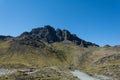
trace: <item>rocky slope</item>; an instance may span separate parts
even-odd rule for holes
[[[119,77],[120,73],[120,48],[119,46],[117,47],[106,47],[98,48],[91,53],[90,54],[92,55],[88,55],[89,56],[84,57],[84,63],[81,63],[83,64],[79,66],[81,66],[80,68],[90,74],[93,75],[101,74],[104,75],[111,77],[118,78],[118,80],[120,79],[120,75]],[[85,54],[87,55],[87,53]],[[89,64],[89,68],[88,66]]]
[[[68,40],[72,42],[77,45],[84,46],[82,47],[95,46],[99,46],[99,45],[89,42],[86,41],[79,38],[74,34],[72,34],[67,30],[56,29],[56,30],[52,27],[48,25],[40,28],[31,29],[33,30],[30,32],[25,32],[18,37],[16,38],[18,39],[22,42],[20,43],[24,43],[23,44],[27,41],[31,41],[26,43],[29,44],[30,45],[36,46],[34,45],[38,46],[40,46],[34,43],[33,44],[31,40],[36,41],[44,40],[45,41],[49,43],[59,42],[63,41]]]

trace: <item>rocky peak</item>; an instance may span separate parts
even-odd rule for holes
[[[56,35],[58,39],[58,41],[62,41],[63,39],[62,34],[63,36],[62,30],[60,29],[56,29]]]
[[[37,38],[42,39],[48,42],[55,42],[57,40],[56,33],[55,29],[52,27],[48,25],[41,28],[38,28],[32,29],[31,33],[30,31],[30,36],[34,38]]]
[[[68,40],[76,44],[77,45],[84,46],[82,47],[95,46],[99,46],[93,43],[89,42],[88,42],[79,38],[74,34],[72,34],[67,30],[63,29],[65,30],[57,29],[55,30],[54,28],[48,25],[46,25],[46,26],[38,28],[31,29],[33,30],[30,32],[25,32],[18,37],[19,38],[23,39],[22,40],[26,39],[29,40],[33,39],[34,41],[37,40],[38,41],[43,40],[49,43],[60,42],[66,40]]]

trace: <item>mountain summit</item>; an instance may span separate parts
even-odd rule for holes
[[[30,32],[25,32],[23,33],[19,36],[16,38],[19,39],[23,44],[25,40],[26,41],[29,41],[27,40],[32,41],[30,40],[34,41],[38,41],[43,40],[49,43],[59,42],[64,41],[70,41],[77,45],[79,45],[83,47],[94,46],[99,46],[99,45],[89,42],[86,41],[79,38],[74,34],[72,34],[67,30],[63,29],[65,30],[57,29],[55,30],[54,28],[49,25],[46,25],[46,26],[38,28],[31,29],[33,30]],[[30,42],[29,42],[26,44],[35,44]]]

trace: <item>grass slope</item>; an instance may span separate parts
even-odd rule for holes
[[[11,40],[9,39],[7,40],[0,40],[0,67],[7,68],[39,68],[55,66],[60,67],[72,69],[79,69],[84,71],[92,75],[96,74],[102,74],[114,77],[120,79],[120,77],[117,75],[120,75],[120,48],[119,46],[115,47],[91,47],[85,48],[78,46],[77,46],[69,41],[58,42],[51,44],[49,44],[43,41],[41,42],[46,46],[42,47],[38,47],[38,48],[32,46],[26,45],[20,45],[16,44],[12,45],[10,44]],[[39,44],[41,44],[40,42]]]

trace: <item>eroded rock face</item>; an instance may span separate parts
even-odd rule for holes
[[[62,30],[60,29],[56,29],[56,35],[58,39],[58,41],[63,41],[64,39],[62,35],[63,35]]]
[[[41,39],[45,40],[46,41],[51,43],[52,42],[58,41],[57,40],[56,32],[54,28],[50,26],[46,26],[42,28],[31,29],[33,30],[30,32],[30,36],[34,38]]]
[[[22,40],[26,39],[24,40],[30,40],[31,42],[31,39],[35,41],[36,39],[38,41],[43,40],[49,43],[60,42],[66,40],[67,40],[71,41],[77,45],[79,45],[83,47],[94,46],[99,46],[93,43],[89,42],[88,42],[79,38],[74,34],[72,34],[67,30],[56,29],[56,30],[52,27],[48,25],[45,26],[40,28],[31,29],[33,30],[30,32],[25,32],[18,37],[16,37]]]

